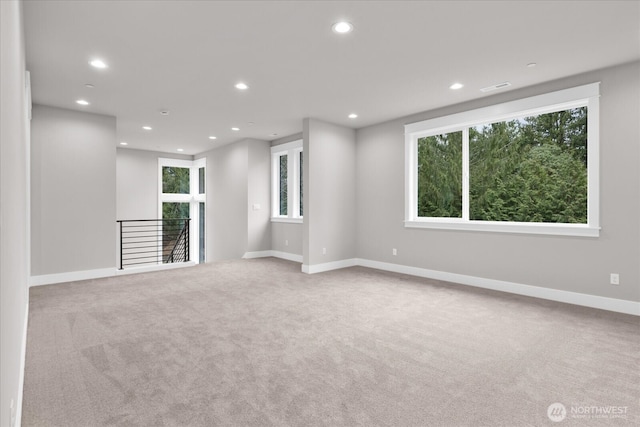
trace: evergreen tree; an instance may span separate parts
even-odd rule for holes
[[[583,107],[469,128],[469,176],[470,220],[530,222],[587,223],[587,108]],[[418,215],[425,217],[462,217],[462,131],[418,139]]]
[[[462,217],[462,132],[453,132],[453,133],[438,135],[418,139],[418,216],[435,217]]]

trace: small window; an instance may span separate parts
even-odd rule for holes
[[[567,235],[596,237],[599,233],[598,153],[599,87],[598,83],[406,125],[406,211],[405,226],[410,227]]]
[[[278,188],[279,196],[279,216],[288,216],[288,154],[283,154],[279,156],[279,183]]]
[[[199,231],[198,235],[199,253],[199,263],[203,263],[206,261],[205,252],[205,239],[206,241],[205,226],[206,219],[205,215],[206,211],[205,210],[205,202],[198,202],[198,215]]]
[[[199,188],[199,194],[205,194],[205,168],[201,166],[198,170]]]
[[[303,218],[303,203],[304,195],[303,178],[303,174],[304,156],[303,151],[300,151],[299,154],[299,216]]]
[[[162,169],[162,192],[166,194],[189,194],[190,190],[190,169],[186,168],[169,166],[164,166]]]
[[[272,221],[291,222],[301,222],[303,214],[303,196],[302,175],[303,171],[302,140],[272,147]]]

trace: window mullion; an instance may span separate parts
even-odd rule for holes
[[[195,237],[197,232],[195,231],[199,229],[198,206],[195,197],[199,192],[199,171],[198,167],[194,166],[192,161],[190,168],[190,187],[189,210],[189,216],[190,220],[189,225],[189,235]],[[193,259],[199,259],[197,240],[196,238],[191,238],[189,243],[190,247],[190,253]]]
[[[407,173],[405,177],[405,184],[406,188],[405,199],[405,221],[414,221],[418,216],[418,209],[417,205],[418,195],[417,185],[418,167],[418,160],[417,156],[418,146],[418,140],[417,138],[406,135],[405,146],[406,146],[405,167]]]
[[[279,155],[272,154],[272,164],[271,168],[272,176],[272,189],[271,187],[272,195],[272,201],[271,214],[273,218],[279,215],[280,198],[279,192],[280,184],[279,159]]]
[[[412,205],[413,212],[412,213],[413,219],[418,218],[418,139],[416,138],[413,145],[411,154],[412,158],[411,162],[415,165],[414,168],[414,173],[412,177],[412,198],[413,196]]]
[[[469,128],[464,128],[462,131],[462,219],[465,221],[469,221],[470,217],[469,208],[469,142]]]

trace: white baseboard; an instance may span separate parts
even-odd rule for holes
[[[320,264],[311,265],[305,264],[302,265],[302,272],[308,274],[312,274],[324,272],[338,269],[350,267],[358,265],[358,259],[346,259],[337,261]]]
[[[303,259],[302,255],[294,254],[280,251],[270,250],[262,251],[247,252],[243,255],[242,259],[250,259],[268,257],[274,257],[296,262],[302,263]]]
[[[29,286],[31,287],[54,284],[111,277],[115,276],[160,271],[187,267],[191,267],[196,265],[195,261],[160,264],[154,264],[137,267],[131,267],[121,270],[114,268],[109,268],[62,273],[45,275],[31,276]]]
[[[266,250],[264,251],[259,251],[247,252],[241,257],[244,259],[250,259],[267,257],[271,257],[272,255],[272,251],[270,250]]]
[[[18,386],[19,386],[16,405],[15,420],[14,427],[20,427],[21,425],[22,410],[23,398],[24,382],[26,362],[26,354],[27,336],[29,313],[29,303],[28,290],[27,292],[27,300],[22,338],[21,349],[20,362],[19,381]]]
[[[116,268],[102,268],[104,269],[99,269],[80,271],[43,275],[31,276],[29,287],[76,281],[94,279],[114,276],[116,273]]]
[[[302,264],[302,273],[313,274],[354,266],[360,266],[449,282],[470,286],[527,296],[610,311],[640,316],[640,302],[631,301],[567,291],[522,284],[440,271],[389,263],[356,258],[314,265]]]
[[[488,289],[561,302],[633,315],[640,316],[640,302],[630,301],[554,289],[483,278],[401,265],[362,259],[357,259],[357,265],[393,272],[428,278]]]
[[[273,250],[272,252],[271,250],[271,256],[287,260],[296,262],[301,263],[303,262],[303,256],[301,255],[284,252],[278,251]]]
[[[143,266],[135,267],[129,267],[125,269],[121,270],[117,269],[115,271],[115,275],[125,275],[142,273],[159,271],[175,269],[179,268],[192,267],[196,265],[195,261],[190,261],[186,262],[167,263],[159,264],[155,264]]]

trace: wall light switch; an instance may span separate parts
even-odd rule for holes
[[[395,257],[397,254],[397,249],[395,248],[392,249],[392,253]]]
[[[261,209],[261,205],[256,203],[257,204],[253,204],[253,210],[255,210],[256,211]]]

